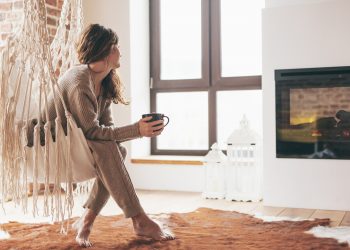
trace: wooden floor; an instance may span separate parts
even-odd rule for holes
[[[350,211],[344,211],[322,210],[309,209],[291,208],[271,207],[265,206],[261,203],[249,202],[235,202],[231,201],[206,199],[202,198],[200,193],[165,191],[136,190],[141,203],[146,213],[153,214],[177,212],[190,212],[202,207],[239,212],[253,215],[258,214],[268,216],[282,216],[295,218],[296,217],[305,219],[312,218],[331,218],[331,226],[350,226]],[[31,206],[31,197],[28,202],[29,206],[28,209],[29,213],[24,217],[20,209],[13,209],[11,203],[5,204],[6,215],[0,208],[0,225],[1,223],[1,219],[16,221],[32,221]],[[111,215],[122,214],[121,210],[111,198],[101,212],[102,215]],[[73,211],[73,217],[82,215],[83,210],[82,206],[87,197],[75,198],[75,205]],[[39,202],[42,202],[42,196],[39,197]]]
[[[161,191],[152,191],[138,190],[137,192],[141,202],[147,212],[152,213],[179,212],[188,212],[200,207],[206,207],[216,209],[234,211],[253,215],[257,213],[266,216],[281,216],[295,218],[297,217],[305,219],[314,218],[330,218],[331,222],[331,226],[350,226],[350,211],[321,210],[309,209],[291,208],[273,207],[263,206],[262,202],[258,203],[252,202],[237,202],[222,200],[203,199],[200,193],[179,192]]]

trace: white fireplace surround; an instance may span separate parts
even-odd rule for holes
[[[279,69],[345,66],[350,66],[350,34],[349,30],[350,20],[350,0],[332,0],[328,1],[320,0],[318,1],[305,1],[305,5],[299,1],[278,1],[267,1],[263,14],[262,40],[263,44],[263,75],[262,80],[263,87],[264,175],[264,205],[300,208],[310,208],[344,210],[350,210],[350,160],[281,159],[276,159],[275,122],[275,93],[274,70]],[[285,2],[285,6],[280,3]]]

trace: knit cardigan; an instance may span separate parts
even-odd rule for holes
[[[95,94],[94,85],[88,65],[83,64],[73,66],[60,78],[58,83],[64,100],[68,110],[71,114],[76,122],[77,126],[81,128],[87,140],[104,140],[120,142],[129,140],[141,137],[139,129],[138,123],[120,127],[115,127],[113,121],[111,114],[111,100],[101,96],[98,99]],[[57,116],[61,117],[61,122],[64,129],[66,131],[67,120],[62,103],[59,101],[57,106],[58,114],[56,111],[53,95],[50,95],[48,99],[47,112],[50,121],[54,121]],[[37,119],[33,119],[29,124],[27,134],[28,146],[33,146],[33,131],[34,127],[37,123]],[[41,141],[44,145],[44,125],[47,121],[46,110],[43,108],[40,119],[42,124],[41,129]],[[55,132],[54,122],[51,122],[51,132],[54,137]]]

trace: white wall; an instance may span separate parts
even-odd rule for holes
[[[334,0],[265,0],[265,6],[266,8],[283,6],[294,5],[306,4],[310,4],[333,1]]]
[[[149,112],[149,89],[148,85],[149,73],[149,44],[148,1],[130,0],[102,0],[98,1],[92,0],[84,0],[83,5],[84,25],[92,23],[98,23],[103,25],[116,31],[119,37],[119,43],[121,47],[121,65],[119,72],[124,83],[125,87],[125,96],[132,103],[128,106],[120,105],[113,105],[113,115],[116,125],[121,126],[136,122],[141,118],[141,114]],[[136,155],[147,155],[150,151],[149,140],[143,139],[125,143],[129,150],[128,158],[133,154],[132,147]]]
[[[320,3],[294,4],[289,4],[296,1],[284,1],[288,6],[275,5],[276,1],[267,1],[267,8],[263,10],[263,79],[263,109],[264,117],[263,121],[264,133],[264,204],[273,206],[345,210],[350,210],[350,161],[346,160],[280,159],[276,159],[275,124],[275,90],[274,69],[317,67],[325,67],[350,65],[350,34],[349,30],[350,18],[350,0],[333,0],[331,1],[317,1]]]
[[[142,114],[150,112],[150,91],[149,87],[150,71],[150,52],[149,15],[149,1],[131,0],[130,3],[130,43],[131,48],[130,55],[131,59],[130,72],[131,77],[130,81],[131,89],[131,117],[132,121],[136,121],[140,119]],[[150,139],[144,138],[141,140],[133,140],[131,143],[131,150],[130,154],[134,157],[149,155],[150,153]]]
[[[122,55],[120,73],[126,88],[125,93],[131,102],[130,106],[125,107],[118,105],[113,110],[113,116],[117,125],[123,125],[138,121],[141,117],[141,114],[150,112],[149,77],[150,68],[149,51],[149,11],[148,0],[83,0],[84,24],[95,23],[99,23],[116,31],[120,39],[121,51]],[[202,191],[204,174],[204,168],[199,166],[136,164],[130,164],[130,157],[136,157],[145,156],[150,154],[150,142],[148,138],[144,138],[125,143],[129,153],[126,162],[127,168],[135,187],[141,189],[166,190],[192,191],[197,192]]]
[[[129,172],[132,177],[135,187],[140,189],[157,190],[189,191],[194,192],[202,192],[204,186],[205,170],[204,166],[179,165],[152,164],[134,164],[130,167]]]
[[[130,16],[129,12],[130,6],[129,1],[121,0],[84,0],[83,3],[84,26],[93,23],[98,23],[106,27],[115,30],[119,37],[119,42],[121,49],[121,68],[118,69],[125,86],[125,95],[128,100],[131,96],[131,87],[130,83],[131,77],[131,59],[130,22]],[[113,114],[114,120],[117,125],[125,125],[133,122],[131,119],[131,106],[117,105],[113,105]]]

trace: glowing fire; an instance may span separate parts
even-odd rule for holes
[[[296,125],[306,123],[310,123],[314,122],[317,118],[316,116],[311,116],[313,117],[291,117],[290,121],[291,125]]]

